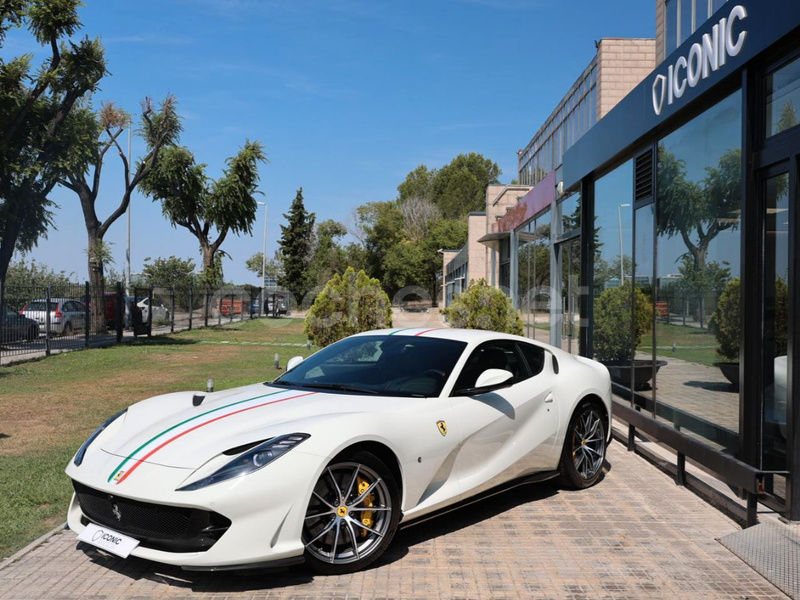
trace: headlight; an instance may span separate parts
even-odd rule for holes
[[[176,491],[192,491],[234,478],[240,477],[258,470],[275,460],[310,437],[307,433],[294,433],[289,435],[279,436],[271,439],[240,455],[209,476],[190,484],[177,489]]]
[[[84,458],[86,451],[91,444],[106,428],[118,418],[125,414],[128,409],[126,408],[108,419],[101,425],[98,428],[81,446],[74,457],[73,461],[76,466],[80,466]]]

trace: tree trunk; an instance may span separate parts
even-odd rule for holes
[[[89,232],[88,257],[88,266],[90,289],[90,314],[91,318],[90,331],[93,333],[104,333],[106,330],[105,309],[104,280],[104,267],[98,252],[99,247],[102,243],[102,239],[98,237],[96,232]]]

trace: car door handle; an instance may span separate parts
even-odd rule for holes
[[[544,402],[547,403],[552,403],[554,400],[552,394],[548,394],[545,399]]]

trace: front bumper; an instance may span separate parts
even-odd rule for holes
[[[68,512],[68,526],[79,535],[90,521],[118,531],[141,541],[131,554],[137,557],[194,570],[219,570],[260,566],[270,563],[288,563],[301,561],[304,549],[301,539],[303,521],[313,486],[325,465],[326,459],[294,451],[255,473],[195,491],[183,492],[174,491],[185,479],[187,471],[147,463],[140,466],[134,478],[117,485],[91,476],[96,470],[88,471],[86,462],[80,469],[71,463],[66,473],[72,478],[78,493],[74,494]],[[114,504],[123,517],[115,527]]]

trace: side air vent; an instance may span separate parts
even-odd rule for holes
[[[635,160],[635,188],[634,197],[636,202],[642,201],[652,197],[653,193],[653,156],[652,149],[638,156]]]

